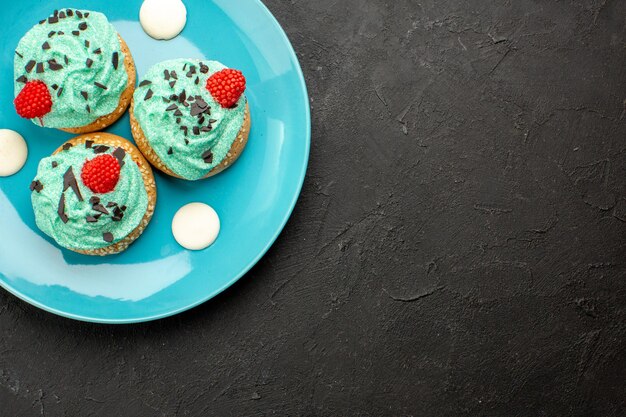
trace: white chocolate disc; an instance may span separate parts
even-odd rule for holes
[[[167,40],[176,37],[183,29],[186,23],[186,17],[187,13],[185,5],[179,0],[144,0],[139,13],[141,26],[147,34],[153,38]]]
[[[12,130],[6,129],[0,129],[0,177],[10,176],[21,170],[27,160],[28,152],[27,144],[22,136],[18,133]]]
[[[175,215],[172,222],[172,232],[177,242],[183,247],[190,250],[199,250],[204,249],[211,245],[216,239],[220,230],[220,221],[218,215],[212,207],[202,203],[190,203],[179,209]]]

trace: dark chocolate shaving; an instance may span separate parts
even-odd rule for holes
[[[59,14],[59,18],[61,19],[65,19],[66,17],[66,13],[63,11],[62,10]]]
[[[183,67],[183,71],[185,71],[187,67],[187,63],[185,63]]]
[[[199,135],[200,133],[199,127],[198,126],[194,126],[193,129],[194,136],[195,135]]]
[[[74,36],[79,36],[80,32],[76,30],[71,32]]]
[[[194,84],[198,85],[199,83],[199,77],[196,77],[195,82],[194,80]]]
[[[90,45],[90,44],[89,40],[85,40],[84,44],[86,45],[84,46],[88,48]]]
[[[109,243],[113,241],[114,239],[113,234],[109,232],[105,232],[104,234],[103,232],[103,237],[104,241],[108,242]]]
[[[40,26],[41,25],[45,23],[46,21],[46,19],[39,21]]]
[[[196,99],[196,103],[201,109],[205,109],[208,108],[208,104],[203,99],[201,96],[196,96],[195,99]]]
[[[90,215],[86,216],[86,222],[89,223],[95,223],[99,220],[94,217],[95,216],[88,216]]]
[[[50,38],[56,34],[56,31],[50,31],[48,34],[48,38]]]
[[[176,101],[178,100],[178,96],[175,94],[173,94],[169,96],[169,99],[172,100]]]
[[[92,209],[106,215],[109,215],[109,212],[102,204],[98,203],[93,205]]]
[[[22,75],[16,79],[17,82],[26,83],[27,81],[27,79],[25,75]]]
[[[177,71],[171,71],[171,77],[176,80],[178,79],[176,72]]]
[[[86,101],[87,99],[88,101],[88,92],[84,91],[80,91],[82,92],[80,93]]]
[[[180,129],[183,130],[185,136],[187,136],[188,131],[188,127],[186,126],[180,126]]]
[[[213,129],[209,126],[204,126],[200,128],[201,132],[209,132]]]
[[[53,59],[48,61],[49,67],[51,70],[56,71],[64,68],[63,67],[63,66],[59,64]]]
[[[89,12],[85,12],[87,13],[84,13],[84,17],[87,18],[88,18],[90,13]]]
[[[117,70],[119,61],[119,57],[118,52],[114,52],[112,55],[112,63],[115,70]]]
[[[86,105],[86,111],[89,113],[91,113],[91,109],[89,105]]]
[[[126,211],[127,208],[126,205],[123,205],[120,207],[122,211]]]
[[[94,142],[91,140],[86,140],[85,143],[85,148],[89,149],[90,148],[91,148]]]
[[[41,63],[37,63],[36,68],[36,73],[42,73],[44,72],[44,68],[43,63],[39,62]]]
[[[166,111],[170,111],[178,109],[178,105],[176,104],[172,104],[166,108]]]
[[[174,113],[175,116],[182,116],[183,114],[181,110],[179,109],[177,109]]]
[[[94,205],[99,203],[100,202],[100,198],[96,196],[92,196],[89,201],[90,204]]]
[[[170,147],[167,152],[168,155],[172,155],[173,154],[173,150],[172,147]]]
[[[67,66],[69,64],[69,60],[67,55],[64,55],[64,61]]]
[[[181,123],[181,118],[179,117],[176,118],[176,123],[179,124]]]
[[[175,79],[173,82],[172,80],[169,84],[172,89],[175,85],[176,83]]]
[[[67,9],[67,15],[68,17],[72,17],[73,15],[74,14],[72,9]]]
[[[33,60],[31,60],[26,64],[25,69],[27,73],[30,73],[35,66],[36,64],[37,63]]]
[[[191,104],[191,108],[190,112],[191,116],[196,116],[203,113],[204,110],[196,103],[198,102],[195,102]]]
[[[62,93],[63,89],[63,87],[59,88],[59,89],[57,93],[57,97],[60,97]]]
[[[50,49],[50,45],[47,41],[42,44],[42,48],[43,50],[47,50]]]
[[[117,160],[121,168],[125,163],[124,160],[126,153],[124,149],[120,147],[117,147],[112,153],[112,154]]]
[[[149,89],[146,94],[144,98],[144,101],[150,99],[153,95],[153,91],[150,89]]]
[[[213,162],[213,155],[211,150],[207,150],[201,156],[205,163],[210,164]]]
[[[81,11],[80,10],[76,10],[76,14],[79,18],[83,18],[83,15]]]
[[[52,168],[56,168],[58,166],[58,162],[54,161],[53,160],[51,164]]]
[[[187,146],[189,144],[189,140],[185,138],[184,141]]]
[[[166,68],[164,71],[164,78],[166,81],[170,79],[170,74],[168,70]]]
[[[74,193],[79,201],[84,201],[78,185],[75,175],[74,174],[71,165],[65,173],[63,178],[64,182],[63,191],[65,192],[70,187]]]
[[[92,65],[94,61],[92,59],[88,58],[87,57],[86,64],[87,68],[90,68]]]
[[[106,206],[108,208],[114,207],[117,206],[117,203],[113,202],[108,202]]]
[[[208,73],[209,69],[209,67],[203,64],[201,64],[200,68],[200,72],[204,74]]]
[[[101,52],[101,48],[98,48],[92,52],[95,54],[101,54],[102,50]]]
[[[59,89],[58,88],[58,85],[57,84],[54,84],[50,87],[55,90]]]
[[[93,148],[95,153],[98,154],[106,152],[109,148],[109,146],[103,145],[99,145]]]
[[[142,86],[150,85],[152,82],[149,80],[144,80],[139,83],[139,87],[144,87]]]
[[[59,31],[58,34],[59,36],[64,35],[64,32],[63,31]]]
[[[115,207],[113,211],[113,215],[111,219],[116,222],[119,221],[121,221],[124,215],[123,211],[118,207]]]
[[[57,212],[60,218],[63,222],[63,223],[67,223],[69,219],[65,212],[65,194],[62,193],[59,201],[58,208]]]
[[[186,100],[186,93],[184,89],[180,94],[178,98],[178,99],[180,103],[184,103]]]
[[[108,88],[104,85],[98,82],[94,82],[94,85],[102,89],[107,90]]]
[[[72,144],[68,142],[69,143],[65,143],[62,147],[63,150],[66,151],[70,149],[73,145]]]
[[[31,191],[35,191],[38,193],[40,193],[43,189],[43,185],[40,181],[36,180],[32,182],[31,181],[30,187],[29,187]]]
[[[53,16],[48,18],[48,22],[49,24],[53,24],[58,22],[58,16]]]
[[[23,55],[21,54],[17,51],[15,51],[15,54],[21,58],[23,58]]]
[[[85,22],[81,22],[78,27],[80,31],[81,30],[86,30],[87,28],[87,23]]]

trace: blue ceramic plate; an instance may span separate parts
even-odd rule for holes
[[[30,153],[26,166],[15,176],[0,179],[0,285],[27,302],[53,313],[79,320],[107,323],[126,323],[146,321],[173,315],[205,302],[230,286],[253,266],[270,247],[284,226],[294,207],[304,180],[310,145],[310,113],[305,83],[295,54],[284,32],[271,14],[259,0],[184,0],[188,13],[187,25],[179,37],[169,41],[154,41],[144,33],[138,21],[141,0],[48,1],[12,1],[4,4],[0,19],[3,34],[0,40],[0,128],[15,129],[27,139]],[[128,44],[134,57],[139,78],[153,65],[163,60],[181,57],[211,58],[242,70],[247,77],[247,92],[252,118],[252,127],[247,148],[234,166],[213,178],[201,182],[189,183],[156,174],[159,197],[154,218],[144,234],[123,254],[102,258],[85,256],[61,249],[35,227],[28,186],[36,174],[37,162],[73,135],[51,129],[44,129],[18,117],[13,108],[13,54],[20,37],[31,27],[53,11],[65,7],[79,8],[104,12]],[[207,202],[219,213],[223,227],[215,244],[204,251],[190,252],[178,246],[171,234],[171,221],[178,208],[193,201]],[[127,114],[107,131],[132,140]]]

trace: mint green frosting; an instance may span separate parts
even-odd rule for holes
[[[147,210],[148,204],[148,197],[139,168],[130,156],[125,155],[119,181],[113,191],[105,194],[96,194],[84,185],[81,179],[81,173],[84,162],[97,156],[93,149],[98,143],[89,148],[82,144],[40,160],[36,179],[44,187],[39,191],[33,190],[31,196],[37,226],[60,245],[69,249],[93,250],[111,245],[123,239],[139,225]],[[83,199],[81,202],[71,187],[64,191],[64,175],[71,166]],[[96,223],[88,223],[86,218],[100,213],[93,209],[90,200],[92,196],[97,196],[110,214],[102,214]],[[118,221],[113,221],[114,207],[106,208],[108,202],[115,202],[119,207],[126,206],[122,219]],[[65,212],[69,220],[65,224],[58,213],[60,197],[63,193],[65,197]],[[102,238],[107,231],[113,234],[113,242],[107,242]],[[104,154],[111,154],[116,148],[109,148]]]
[[[229,151],[243,124],[247,99],[243,94],[234,108],[224,108],[216,102],[205,87],[208,78],[214,73],[226,68],[223,64],[215,61],[201,61],[194,59],[177,59],[158,63],[147,72],[134,93],[134,115],[152,148],[163,163],[180,177],[190,180],[197,180],[202,178],[212,169],[221,163]],[[168,101],[172,95],[179,96],[184,91],[186,97],[200,96],[210,107],[210,114],[204,114],[204,122],[200,125],[198,116],[192,116],[193,101],[189,101],[187,106],[175,100]],[[193,132],[193,126],[206,127],[210,124],[213,128],[209,131]],[[213,153],[212,162],[208,163],[202,158],[208,150]],[[170,73],[175,70],[176,80],[171,76],[167,81],[164,76],[166,70]],[[182,115],[177,115],[175,110],[165,110],[176,103]],[[200,69],[203,65],[209,68],[205,74]],[[187,135],[181,130],[181,126],[187,126]],[[190,77],[186,76],[194,67],[195,71]],[[145,99],[150,90],[153,97]],[[175,80],[174,86],[169,85]]]
[[[37,24],[23,36],[17,47],[14,62],[15,80],[14,85],[15,97],[22,89],[26,80],[19,80],[23,76],[27,81],[42,80],[47,86],[52,98],[52,110],[41,119],[43,126],[57,128],[81,127],[90,124],[100,117],[111,113],[117,108],[121,94],[128,86],[128,75],[124,66],[124,58],[117,32],[104,15],[97,12],[66,9],[56,16],[59,22],[51,23],[49,18],[42,24]],[[50,60],[55,60],[62,68],[55,70],[51,68]],[[26,67],[31,60],[37,64],[28,72]],[[118,55],[117,70],[113,64],[113,53]],[[43,72],[37,73],[38,63],[43,63]],[[87,58],[94,62],[91,67],[87,67]],[[42,47],[45,41],[49,46],[49,50]],[[40,124],[40,119],[32,119],[33,123]],[[106,90],[97,86],[96,82],[105,86]],[[72,16],[68,16],[68,10],[71,10]],[[87,28],[81,28],[85,23]],[[78,32],[77,36],[71,32]],[[86,93],[86,100],[82,93]]]

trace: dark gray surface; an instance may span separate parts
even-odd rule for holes
[[[242,280],[220,297],[180,316],[144,325],[114,327],[79,323],[44,313],[0,291],[0,415],[5,416],[192,416],[305,415],[310,416],[443,415],[626,416],[626,110],[625,35],[626,1],[537,1],[273,0],[266,2],[287,31],[300,58],[310,90],[313,115],[313,135],[310,168],[301,199],[288,226],[268,255]]]

